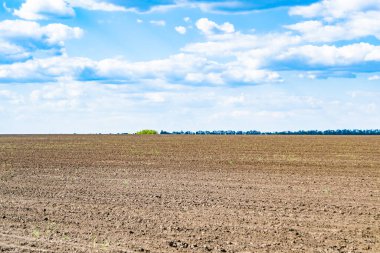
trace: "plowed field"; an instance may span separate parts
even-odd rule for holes
[[[108,135],[54,135],[50,136],[0,136],[0,252],[376,252],[380,252],[380,137],[345,136],[142,136]]]

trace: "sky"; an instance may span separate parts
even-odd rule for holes
[[[380,0],[151,0],[0,0],[0,123],[0,133],[130,133],[142,129],[151,129],[171,131],[190,130],[253,130],[268,131],[346,129],[380,129]]]

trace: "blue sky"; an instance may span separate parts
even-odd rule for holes
[[[144,128],[163,130],[257,130],[266,131],[312,129],[340,129],[344,128],[379,129],[380,123],[380,0],[324,0],[320,1],[250,0],[158,0],[154,1],[120,0],[3,0],[0,10],[0,133],[107,133],[132,132]]]

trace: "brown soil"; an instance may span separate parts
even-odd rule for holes
[[[279,136],[89,136],[72,135],[68,136],[0,136],[0,252],[380,252],[380,137]]]

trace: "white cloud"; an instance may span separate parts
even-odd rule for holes
[[[187,30],[186,27],[182,26],[176,26],[175,29],[178,33],[183,35],[186,34]]]
[[[232,34],[221,36],[210,36],[207,41],[203,42],[188,44],[181,50],[188,53],[190,53],[216,57],[231,56],[237,52],[246,51],[252,49],[259,48],[262,44],[262,42],[258,36],[254,35]]]
[[[16,20],[5,20],[0,22],[0,42],[1,46],[0,53],[1,58],[6,59],[6,61],[16,61],[28,59],[34,56],[55,55],[64,53],[64,42],[70,39],[75,39],[80,38],[83,32],[79,27],[71,27],[58,23],[54,23],[43,26],[34,21]]]
[[[301,40],[299,36],[291,36],[288,34],[268,34],[259,36],[254,34],[248,34],[232,33],[234,34],[217,35],[207,36],[208,40],[205,42],[189,44],[182,49],[183,52],[198,55],[205,56],[216,61],[222,61],[226,58],[230,59],[229,63],[233,64],[233,68],[230,64],[228,68],[232,71],[236,72],[237,66],[242,66],[241,68],[253,73],[257,70],[261,70],[264,68],[269,68],[275,58],[290,47],[301,44]]]
[[[62,24],[50,24],[46,26],[41,28],[41,33],[48,37],[47,38],[46,41],[51,44],[60,44],[64,42],[66,40],[74,38],[79,38],[81,37],[83,33],[82,29],[81,29],[77,27],[72,28]]]
[[[163,27],[166,26],[166,21],[164,20],[151,20],[150,22],[152,25],[159,26]]]
[[[0,65],[0,79],[7,79],[22,80],[29,79],[39,81],[43,80],[48,81],[56,80],[62,76],[66,76],[74,78],[91,78],[82,76],[84,70],[90,70],[92,75],[98,78],[103,78],[107,80],[141,81],[143,79],[156,79],[169,80],[172,78],[180,78],[190,71],[197,71],[207,67],[208,63],[207,60],[200,57],[182,54],[178,54],[162,60],[158,60],[143,62],[130,62],[120,59],[107,59],[99,61],[94,61],[87,58],[71,58],[66,56],[31,60],[24,62],[4,65]]]
[[[87,58],[71,58],[66,56],[42,59],[36,59],[12,64],[0,65],[0,80],[14,81],[45,82],[57,80],[63,77],[81,80],[104,80],[128,83],[141,82],[144,80],[160,80],[165,83],[169,84],[179,82],[186,84],[194,84],[201,83],[205,85],[219,85],[224,84],[247,83],[253,84],[280,81],[280,77],[277,73],[263,69],[260,64],[252,63],[242,58],[224,63],[219,63],[198,55],[181,53],[159,60],[139,62],[131,62],[121,59],[106,59],[99,61],[94,61]]]
[[[380,0],[327,0],[323,0],[323,1],[312,4],[308,6],[300,6],[294,7],[290,9],[290,15],[297,15],[302,16],[308,18],[323,17],[325,20],[330,22],[337,19],[342,19],[350,17],[352,14],[369,10],[380,10]]]
[[[19,62],[11,64],[0,65],[0,79],[17,82],[43,82],[59,80],[63,77],[73,77],[78,74],[87,66],[93,65],[93,62],[91,60],[84,58],[69,58],[64,56],[62,57],[56,57],[41,59],[34,59],[23,62]]]
[[[291,30],[296,31],[302,34],[304,40],[312,42],[330,42],[344,40],[350,40],[358,38],[362,38],[368,36],[374,36],[378,39],[380,39],[380,26],[378,25],[380,22],[380,11],[369,11],[367,12],[361,12],[353,14],[345,20],[341,22],[334,24],[325,24],[321,21],[311,20],[313,21],[306,21],[286,26],[285,27]]]
[[[224,23],[220,25],[206,18],[200,18],[196,23],[196,27],[205,34],[207,35],[211,35],[215,33],[216,32],[229,33],[233,33],[235,32],[235,28],[234,27],[231,23],[227,22]]]
[[[334,66],[338,65],[349,66],[349,65],[372,61],[380,61],[380,46],[376,46],[366,43],[358,43],[354,44],[340,47],[327,45],[319,46],[312,45],[308,45],[290,48],[285,52],[279,55],[278,59],[282,60],[287,59],[298,59],[305,60],[308,64],[317,65]]]
[[[304,39],[308,41],[329,41],[340,40],[345,33],[346,32],[344,28],[332,25],[329,25],[325,26],[321,21],[317,21],[313,20],[314,21],[307,21],[298,23],[291,25],[286,26],[288,29],[296,31],[302,34]]]
[[[280,76],[274,72],[262,69],[260,65],[251,64],[242,60],[230,61],[226,63],[218,63],[208,59],[200,55],[186,54],[177,54],[165,59],[143,62],[127,62],[123,60],[115,59],[108,59],[97,62],[94,68],[95,72],[101,77],[112,78],[118,78],[126,80],[157,79],[164,80],[168,82],[181,80],[185,82],[222,85],[220,84],[249,83],[253,84],[270,82],[276,82],[280,81]]]
[[[283,82],[279,74],[273,71],[262,69],[256,66],[242,65],[238,62],[234,62],[229,64],[227,70],[223,72],[224,76],[225,76],[228,83],[246,83],[257,84],[270,83]]]
[[[128,11],[123,7],[104,2],[93,0],[56,0],[52,1],[44,0],[26,0],[19,9],[14,10],[13,14],[23,19],[32,20],[38,20],[47,19],[51,16],[66,17],[74,16],[75,12],[73,8],[81,8],[90,10],[109,11]]]
[[[105,1],[91,0],[67,0],[70,4],[73,7],[77,7],[89,10],[98,11],[106,11],[110,12],[119,11],[123,12],[129,10],[124,7],[112,4]]]
[[[368,80],[371,81],[375,81],[380,80],[380,76],[378,75],[375,75],[368,77]]]
[[[0,22],[0,36],[3,38],[28,37],[35,38],[40,38],[42,34],[41,31],[41,26],[36,22],[20,20],[4,20]]]
[[[208,83],[220,85],[225,84],[225,80],[222,78],[222,74],[220,73],[205,73],[197,72],[193,72],[191,73],[187,73],[185,76],[185,80],[191,83]]]
[[[139,19],[137,19],[136,22],[140,24],[143,23],[143,20]]]
[[[184,20],[186,23],[190,22],[191,21],[190,17],[185,17]]]
[[[25,49],[21,47],[6,41],[1,41],[0,39],[0,55],[3,60],[7,61],[11,61],[11,62],[20,60],[28,58],[30,55]]]
[[[176,54],[165,59],[141,62],[130,62],[120,59],[107,59],[97,62],[94,69],[99,76],[109,78],[118,78],[126,80],[155,79],[159,79],[169,81],[172,79],[183,79],[186,73],[193,71],[209,71],[212,67],[212,63],[208,62],[207,59],[199,56],[195,56],[187,54]]]
[[[18,10],[14,10],[14,15],[24,19],[31,20],[35,20],[46,19],[51,15],[64,17],[71,16],[75,15],[74,11],[68,3],[67,1],[63,0],[45,1],[47,0],[28,0],[24,2]]]
[[[20,38],[32,38],[38,40],[44,41],[50,44],[60,44],[69,39],[74,38],[78,38],[82,36],[83,30],[77,27],[71,27],[61,24],[55,23],[44,26],[42,26],[37,23],[33,21],[13,20],[5,20],[0,22],[0,36],[5,39]]]

